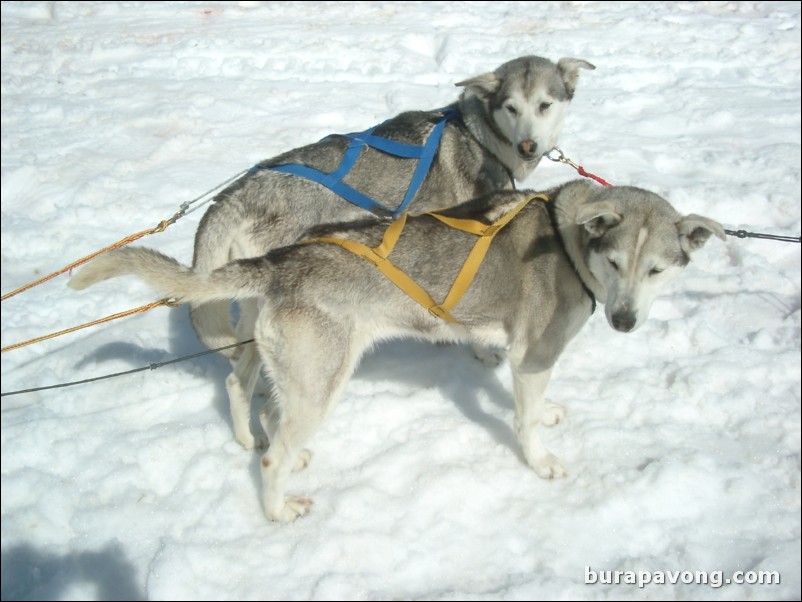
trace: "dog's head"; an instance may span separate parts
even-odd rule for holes
[[[483,102],[491,125],[498,135],[513,146],[519,158],[526,162],[536,162],[555,146],[563,125],[567,107],[574,94],[580,69],[596,69],[588,62],[580,59],[562,58],[556,64],[544,58],[533,56],[526,56],[507,62],[494,71],[455,84],[466,88],[465,94],[475,96]]]
[[[689,262],[691,253],[701,248],[712,235],[726,239],[723,227],[711,219],[696,215],[681,216],[666,200],[655,194],[633,187],[615,187],[601,190],[592,196],[591,201],[578,206],[574,222],[585,229],[588,238],[586,261],[588,269],[603,289],[600,300],[605,303],[606,318],[612,327],[621,332],[630,332],[641,326],[648,316],[653,301],[669,282],[676,278]]]

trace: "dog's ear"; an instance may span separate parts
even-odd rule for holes
[[[717,222],[708,218],[693,214],[689,214],[676,223],[682,249],[688,254],[701,248],[707,241],[712,234],[723,240],[726,240],[726,234],[723,227]]]
[[[600,201],[592,204],[580,206],[577,211],[575,217],[575,224],[584,226],[593,238],[600,237],[611,228],[617,225],[622,220],[622,216],[616,212],[612,204],[605,201]]]
[[[454,84],[459,87],[464,87],[476,93],[480,98],[484,98],[489,95],[497,91],[502,82],[494,72],[489,72]]]
[[[595,66],[587,61],[579,59],[564,57],[558,61],[557,66],[561,74],[567,90],[570,99],[572,99],[576,88],[580,68],[595,70]]]

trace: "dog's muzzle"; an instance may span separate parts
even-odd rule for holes
[[[611,318],[612,325],[617,331],[624,332],[629,332],[633,330],[637,321],[637,316],[634,312],[624,311],[612,315]]]
[[[539,158],[537,151],[538,146],[536,142],[530,139],[520,141],[517,146],[517,151],[520,157],[528,161],[531,161]]]

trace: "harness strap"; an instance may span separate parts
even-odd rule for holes
[[[434,315],[452,323],[459,323],[446,311],[440,311],[437,303],[426,291],[404,272],[392,263],[388,258],[398,240],[407,220],[406,212],[398,219],[392,222],[385,232],[381,244],[374,248],[355,241],[334,237],[323,237],[304,241],[304,243],[324,243],[335,244],[368,261],[380,270],[386,277],[411,298]]]
[[[364,143],[371,147],[391,155],[403,158],[414,159],[420,158],[422,151],[422,146],[403,143],[397,141],[372,134],[366,137],[361,134],[348,134],[343,135],[354,140],[361,139]],[[372,132],[375,128],[368,131]]]
[[[336,182],[340,181],[348,174],[355,164],[365,144],[365,139],[362,137],[368,138],[372,137],[372,133],[375,129],[375,126],[355,136],[348,136],[351,140],[345,152],[337,169],[324,177],[320,182],[324,186],[329,187]]]
[[[437,150],[447,121],[456,118],[459,114],[456,108],[451,107],[439,110],[444,114],[435,125],[423,146],[406,144],[374,135],[375,126],[363,132],[343,135],[351,140],[341,160],[340,164],[334,171],[327,173],[305,165],[299,164],[266,165],[258,164],[250,169],[251,173],[264,169],[269,169],[306,178],[324,186],[354,205],[371,212],[396,217],[405,211],[419,189],[428,173]],[[390,155],[407,159],[417,159],[418,163],[415,169],[404,197],[398,207],[391,209],[342,182],[354,166],[365,145]]]
[[[544,194],[538,194],[520,203],[510,211],[492,224],[488,225],[476,220],[453,218],[447,217],[435,212],[427,213],[452,228],[480,236],[471,250],[452,286],[441,306],[447,313],[452,310],[467,291],[483,261],[495,235],[505,226],[526,206],[532,201],[536,199],[548,202],[548,197]]]
[[[548,197],[543,194],[538,194],[523,201],[492,224],[485,224],[477,220],[453,218],[434,212],[424,214],[435,218],[450,227],[479,237],[468,255],[444,301],[439,304],[419,285],[409,276],[390,261],[389,256],[399,239],[407,220],[406,213],[389,225],[379,245],[373,248],[358,242],[335,237],[323,237],[308,240],[304,243],[324,243],[335,244],[371,262],[394,284],[431,314],[450,323],[460,324],[450,313],[467,291],[483,261],[495,235],[505,226],[527,205],[536,199],[548,202]]]
[[[385,208],[366,195],[347,185],[340,180],[326,187],[349,202],[365,210],[378,215],[386,215],[390,214],[395,215],[391,210]],[[326,173],[304,165],[296,164],[290,164],[271,167],[267,167],[263,168],[299,176],[315,182],[322,183],[323,179],[330,175]],[[258,168],[251,168],[255,170]]]
[[[402,202],[393,214],[397,215],[405,210],[422,184],[429,171],[431,164],[438,149],[441,137],[447,120],[456,115],[456,111],[450,114],[446,113],[433,130],[422,149],[421,155],[404,198]]]

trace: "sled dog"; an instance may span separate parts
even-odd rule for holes
[[[563,58],[555,62],[535,56],[524,56],[508,62],[490,72],[456,83],[464,89],[457,103],[438,111],[416,111],[403,113],[366,132],[349,137],[335,135],[259,163],[248,174],[218,194],[199,224],[195,239],[193,266],[199,271],[211,271],[234,259],[259,256],[271,250],[294,242],[310,228],[322,224],[378,217],[395,217],[402,210],[418,213],[449,207],[496,190],[514,188],[514,180],[523,180],[535,169],[544,154],[555,146],[570,102],[575,93],[580,69],[596,68],[582,59]],[[200,339],[212,350],[252,338],[256,309],[249,301],[241,302],[237,332],[233,327],[229,301],[218,301],[202,304],[192,303],[191,320]],[[252,344],[222,352],[230,357],[235,370],[226,381],[230,397],[251,397],[258,377],[251,368],[258,365]],[[372,145],[376,139],[405,145],[402,150],[432,144],[435,131],[441,137],[426,173],[416,173],[423,160],[400,159],[387,152],[387,143],[375,149]],[[235,431],[235,438],[247,449],[256,444],[251,431]],[[350,171],[341,173],[350,149],[359,141]],[[360,206],[341,197],[344,188],[355,191]],[[318,174],[323,183],[301,176],[298,172]],[[424,177],[417,190],[411,191],[411,180]]]
[[[497,233],[464,296],[450,312],[456,322],[442,320],[406,294],[369,261],[328,240],[351,240],[375,249],[382,243],[388,224],[370,220],[324,227],[310,234],[310,238],[254,258],[235,260],[211,271],[185,267],[173,259],[147,248],[126,248],[102,255],[82,268],[68,283],[77,290],[109,278],[133,273],[162,294],[195,304],[248,299],[260,308],[254,324],[259,357],[249,369],[255,373],[262,362],[273,387],[272,412],[263,412],[262,422],[270,443],[261,460],[264,510],[270,519],[285,522],[307,513],[312,502],[308,498],[285,495],[286,481],[293,468],[305,467],[312,455],[305,447],[341,395],[363,352],[379,341],[402,337],[472,343],[505,347],[513,374],[515,407],[514,428],[528,464],[543,478],[563,477],[566,469],[541,443],[539,425],[556,425],[564,414],[561,407],[545,402],[544,394],[553,366],[565,347],[591,315],[597,301],[603,305],[606,319],[615,331],[632,332],[645,322],[654,298],[687,266],[691,254],[713,235],[725,239],[721,224],[697,215],[682,216],[660,196],[634,187],[604,188],[580,179],[546,192],[546,203],[527,191],[499,191],[439,212],[440,216],[492,224],[515,208],[519,213]],[[409,217],[389,259],[434,298],[443,300],[477,237],[447,226],[430,214]],[[248,429],[249,397],[231,397],[236,432]]]

